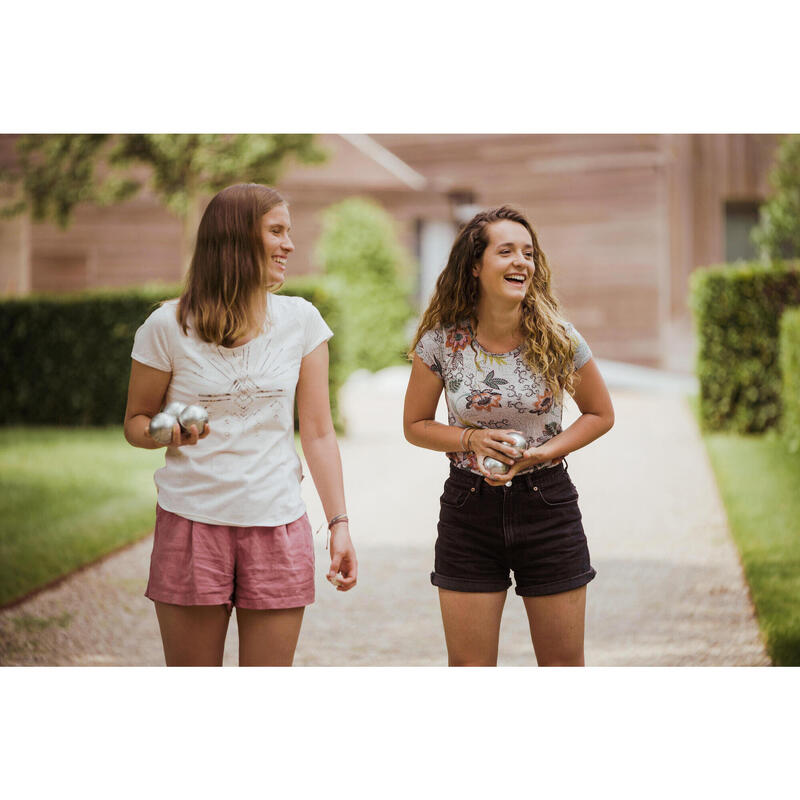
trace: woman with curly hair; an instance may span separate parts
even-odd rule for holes
[[[513,570],[517,594],[523,597],[538,665],[584,665],[584,630],[586,586],[594,577],[575,490],[563,457],[597,439],[613,426],[614,414],[609,394],[585,339],[561,316],[550,286],[551,273],[534,231],[524,215],[508,206],[480,212],[459,232],[408,355],[414,360],[405,400],[404,427],[406,439],[414,445],[447,453],[452,465],[442,493],[432,583],[437,585],[450,666],[496,665],[502,612]],[[561,427],[562,404],[565,391],[573,397],[582,415],[564,431]],[[449,425],[435,422],[436,407],[444,389]],[[524,437],[524,446],[510,435],[516,432]]]

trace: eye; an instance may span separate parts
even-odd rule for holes
[[[532,260],[533,258],[533,253],[531,252],[527,253],[526,252],[525,256],[527,259]]]
[[[510,253],[510,250],[506,249],[504,249],[499,252],[501,253],[499,254],[506,255]]]

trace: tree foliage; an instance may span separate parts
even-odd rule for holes
[[[795,134],[786,137],[780,145],[775,166],[770,174],[770,182],[775,193],[761,206],[759,223],[753,232],[753,240],[760,252],[763,260],[789,259],[800,257],[800,135]]]
[[[51,220],[66,228],[76,206],[81,203],[108,204],[122,201],[136,194],[144,185],[129,168],[142,163],[150,168],[150,185],[169,208],[183,219],[191,212],[193,201],[204,195],[215,193],[229,184],[245,181],[275,184],[289,156],[302,163],[320,163],[326,154],[316,146],[311,134],[45,134],[20,136],[17,145],[18,163],[0,173],[0,180],[12,188],[13,198],[1,211],[6,217],[29,210],[36,221]]]

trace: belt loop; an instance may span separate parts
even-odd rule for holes
[[[473,475],[473,483],[472,492],[477,495],[481,494],[481,490],[484,479],[482,475]]]
[[[528,489],[533,490],[533,477],[535,473],[525,473],[524,476]]]

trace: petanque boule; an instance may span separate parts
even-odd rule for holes
[[[179,401],[174,401],[165,406],[162,413],[167,413],[172,415],[178,418],[183,411],[186,407],[186,404]]]
[[[513,446],[520,452],[516,459],[522,458],[522,455],[527,448],[527,440],[520,432],[513,432],[507,435],[511,439],[513,439]]]
[[[510,468],[508,465],[496,459],[490,457],[486,457],[483,462],[484,468],[491,474],[498,475],[502,475],[508,472]]]
[[[209,418],[208,413],[203,407],[196,405],[188,405],[183,410],[178,417],[178,421],[183,429],[188,433],[191,426],[196,424],[198,435],[202,433],[205,425]]]
[[[157,442],[161,444],[169,444],[172,439],[173,428],[177,420],[173,415],[162,412],[153,416],[150,421],[148,429],[149,435]]]

